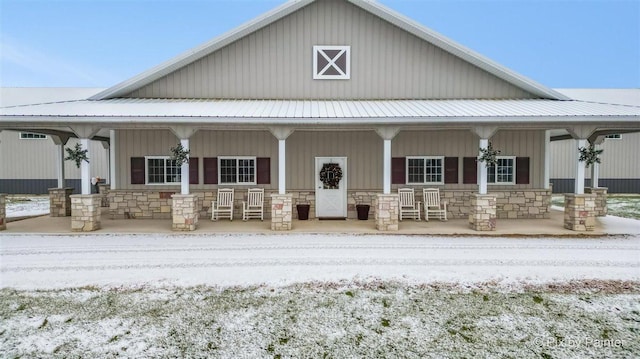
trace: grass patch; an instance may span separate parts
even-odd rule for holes
[[[206,287],[182,288],[96,290],[92,288],[50,291],[32,291],[0,290],[0,357],[116,357],[283,357],[546,357],[640,357],[640,345],[637,338],[640,329],[640,295],[637,291],[573,293],[535,289],[509,292],[488,289],[475,292],[385,282],[383,286],[374,287],[364,284],[303,284],[280,288],[260,287],[218,289]],[[585,339],[622,341],[623,346],[563,345],[558,343]]]

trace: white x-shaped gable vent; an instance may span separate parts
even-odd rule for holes
[[[313,79],[340,79],[350,79],[350,46],[313,46]]]

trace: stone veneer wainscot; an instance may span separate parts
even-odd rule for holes
[[[0,194],[0,230],[5,230],[6,228],[6,194]]]
[[[71,196],[73,192],[73,188],[51,188],[47,191],[49,191],[50,206],[50,217],[64,217],[71,216]]]

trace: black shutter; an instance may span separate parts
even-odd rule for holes
[[[445,157],[444,162],[444,184],[458,184],[458,157]]]
[[[189,183],[192,184],[199,184],[199,158],[197,157],[190,157],[189,160]]]
[[[477,184],[477,157],[463,157],[463,184]]]
[[[530,161],[529,157],[516,157],[516,184],[530,184]]]
[[[405,157],[393,157],[391,163],[391,184],[406,184],[406,171],[405,169],[406,161]]]
[[[218,184],[218,161],[216,156],[212,158],[203,158],[204,183],[205,184]]]
[[[270,163],[270,158],[256,158],[256,180],[257,184],[271,184]]]
[[[131,184],[145,184],[145,157],[132,157],[130,160]]]

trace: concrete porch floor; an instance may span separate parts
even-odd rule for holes
[[[466,219],[456,219],[443,222],[437,220],[423,221],[405,220],[400,223],[400,230],[396,232],[386,232],[376,231],[373,219],[362,221],[354,219],[340,220],[321,220],[313,219],[305,221],[293,220],[293,230],[285,232],[275,232],[270,230],[270,221],[251,220],[244,222],[240,219],[229,220],[225,219],[215,222],[207,218],[201,218],[197,230],[192,232],[175,232],[171,230],[171,219],[152,220],[146,219],[113,220],[109,218],[108,209],[103,207],[101,229],[85,234],[134,234],[153,233],[198,234],[248,233],[271,234],[304,233],[387,234],[418,235],[513,236],[578,236],[582,235],[595,236],[618,234],[640,234],[640,221],[606,217],[598,218],[595,230],[591,232],[576,232],[563,228],[564,212],[552,210],[550,219],[497,219],[497,231],[479,232],[470,229]],[[11,234],[33,234],[37,233],[48,234],[83,234],[78,232],[71,232],[71,217],[56,217],[42,216],[7,223],[7,230],[0,233]]]

